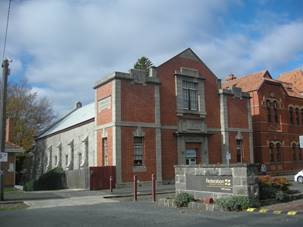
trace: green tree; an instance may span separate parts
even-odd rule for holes
[[[146,57],[142,56],[142,57],[138,59],[136,63],[134,64],[134,68],[136,69],[140,69],[145,71],[146,76],[148,76],[150,67],[154,66],[153,65],[153,63]]]
[[[7,102],[7,117],[11,118],[13,125],[12,142],[23,147],[26,151],[32,146],[34,141],[34,137],[44,128],[51,124],[54,119],[55,119],[55,115],[50,102],[46,97],[40,98],[37,93],[33,91],[26,81],[18,83],[11,83],[8,85]]]

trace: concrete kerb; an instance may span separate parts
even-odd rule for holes
[[[292,210],[275,210],[264,208],[248,208],[245,212],[252,213],[267,214],[280,215],[295,216],[300,214],[301,216],[303,213],[303,212]]]

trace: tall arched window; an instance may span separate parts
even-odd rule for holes
[[[268,122],[271,122],[271,103],[268,99],[266,102],[267,114],[267,118]]]
[[[291,106],[289,109],[289,118],[290,124],[291,124],[295,123],[293,121],[293,109]]]
[[[274,162],[274,145],[275,144],[271,143],[269,145],[269,154],[270,162]]]
[[[301,160],[301,150],[299,145],[298,143],[296,147],[297,149],[296,148],[297,153],[297,160]]]
[[[273,102],[274,116],[275,122],[278,123],[279,122],[278,113],[278,105],[276,101]]]
[[[292,145],[292,152],[293,160],[297,160],[297,153],[296,155],[297,151],[296,153],[297,148],[296,150],[297,146],[294,142]]]
[[[299,110],[297,107],[295,110],[296,122],[296,124],[299,125],[300,124],[300,120],[299,117],[300,119],[299,114]]]
[[[281,146],[280,143],[277,143],[276,146],[276,161],[280,162],[281,160],[281,148],[280,150]]]

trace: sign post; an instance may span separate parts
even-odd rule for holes
[[[7,162],[8,160],[8,153],[4,152],[0,152],[0,162]]]
[[[226,158],[227,164],[229,167],[229,163],[231,158],[231,154],[228,150],[226,153]]]

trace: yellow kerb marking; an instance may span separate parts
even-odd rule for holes
[[[279,210],[272,211],[274,212],[272,213],[277,215],[282,213],[282,211],[280,210]]]
[[[268,209],[261,209],[260,208],[259,213],[267,213],[268,211]]]
[[[287,214],[287,215],[292,216],[296,215],[297,213],[297,211],[289,211]]]
[[[247,212],[253,212],[257,209],[255,208],[249,208],[248,207]]]

